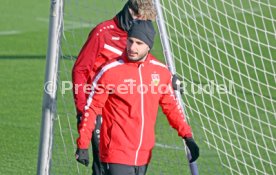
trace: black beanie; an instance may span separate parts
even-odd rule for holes
[[[129,31],[128,32],[128,37],[133,37],[138,39],[144,42],[148,45],[151,50],[152,47],[154,42],[155,30],[153,25],[151,21],[149,20],[134,20],[132,25]]]

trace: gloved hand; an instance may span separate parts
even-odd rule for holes
[[[191,163],[195,161],[199,156],[199,149],[198,145],[197,145],[192,137],[188,138],[184,138],[187,146],[189,148],[191,155],[192,158],[191,159],[189,162]]]
[[[88,149],[79,149],[79,147],[76,151],[75,156],[76,156],[76,160],[82,164],[86,166],[90,165],[89,164],[89,158]]]
[[[182,95],[184,92],[183,85],[182,81],[178,78],[176,74],[174,74],[172,78],[172,85],[174,90],[178,90]]]

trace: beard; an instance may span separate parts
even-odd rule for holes
[[[130,56],[130,54],[128,54],[128,60],[132,62],[138,62],[143,60],[143,62],[146,58],[148,54],[148,52],[146,52],[141,55],[137,54],[139,53],[134,53],[138,55],[137,57],[133,56],[135,57]]]

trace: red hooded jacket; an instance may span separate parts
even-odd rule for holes
[[[127,32],[120,28],[119,29],[118,20],[116,16],[113,19],[103,22],[98,25],[91,31],[87,40],[79,54],[73,68],[72,75],[73,91],[75,103],[77,109],[77,113],[82,113],[88,97],[89,93],[89,87],[85,88],[86,84],[91,84],[93,78],[98,69],[102,64],[107,62],[108,60],[113,59],[119,57],[122,53],[126,46]]]
[[[172,76],[167,67],[149,54],[147,58],[144,62],[129,62],[124,54],[122,58],[107,64],[98,73],[93,81],[94,88],[89,97],[85,109],[84,115],[79,126],[79,137],[77,140],[77,146],[81,149],[87,149],[89,146],[92,132],[95,126],[95,119],[98,114],[102,114],[103,118],[100,135],[100,158],[102,162],[115,163],[140,166],[149,163],[152,149],[155,143],[155,131],[154,131],[159,104],[162,108],[163,112],[167,117],[170,125],[178,131],[178,135],[182,137],[192,137],[191,129],[184,119],[184,115],[175,97],[171,83]]]

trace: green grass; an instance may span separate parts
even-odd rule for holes
[[[1,78],[0,83],[1,87],[0,91],[1,97],[1,113],[0,111],[1,119],[0,125],[1,131],[1,150],[2,158],[0,161],[2,165],[0,169],[0,174],[34,174],[36,169],[38,150],[40,125],[41,107],[43,88],[43,73],[45,61],[42,59],[20,58],[14,58],[0,59]]]
[[[206,15],[195,19],[183,17],[200,13],[198,8],[205,6],[193,0],[192,6],[196,9],[191,8],[190,4],[185,5],[185,14],[181,19],[187,26],[182,29],[176,20],[177,31],[185,33],[184,40],[173,36],[172,47],[176,61],[177,71],[185,75],[183,80],[187,83],[187,89],[191,90],[193,84],[207,85],[213,79],[217,84],[234,82],[233,95],[205,94],[193,94],[189,91],[184,97],[185,108],[189,116],[195,137],[201,149],[201,158],[197,161],[200,174],[238,174],[235,170],[245,174],[259,174],[251,167],[256,167],[257,171],[264,171],[268,174],[275,172],[275,130],[276,123],[275,116],[275,69],[276,65],[274,56],[276,44],[274,34],[273,21],[264,19],[266,28],[263,27],[262,15],[266,18],[271,18],[271,14],[267,6],[250,1],[256,14],[254,20],[249,12],[243,16],[239,12],[236,18],[240,21],[247,22],[252,26],[257,25],[261,30],[256,32],[255,29],[235,22],[234,17],[234,11],[241,11],[228,4],[209,2],[209,10],[205,7],[200,10]],[[48,35],[48,21],[50,6],[50,1],[35,2],[35,0],[19,1],[2,0],[0,8],[1,13],[0,24],[0,105],[0,145],[1,163],[0,174],[10,175],[17,174],[36,174],[37,163],[45,65]],[[65,28],[60,66],[60,80],[70,80],[72,67],[76,57],[89,32],[91,27],[105,19],[109,19],[122,7],[123,1],[117,3],[104,1],[91,2],[85,1],[66,1]],[[52,167],[52,174],[83,174],[89,174],[92,170],[79,165],[74,159],[74,145],[77,134],[75,123],[75,113],[71,90],[64,94],[58,93],[58,120],[55,120],[55,132]],[[160,113],[156,130],[156,142],[170,147],[156,146],[153,152],[153,158],[149,168],[149,175],[172,174],[189,174],[188,165],[184,157],[183,145],[176,132],[171,131],[164,116]],[[159,37],[156,37],[155,44],[152,53],[158,58],[163,60],[162,52]],[[222,14],[218,15],[212,7],[216,5],[222,12],[225,6],[229,19]],[[263,43],[270,46],[270,48],[251,41],[258,39]],[[176,42],[182,47],[182,51],[178,52],[175,46]],[[275,2],[270,2],[274,4],[272,16],[275,20]],[[242,6],[247,9],[251,8],[246,1]],[[179,35],[173,28],[169,28],[170,32]],[[268,30],[268,39],[262,30]],[[260,163],[259,157],[267,161]],[[244,36],[240,41],[237,34]],[[232,173],[227,166],[235,169]],[[242,162],[235,162],[236,157]],[[213,16],[211,21],[208,16]],[[173,20],[168,16],[169,21]],[[205,25],[207,30],[203,30]],[[225,42],[220,41],[225,38]]]
[[[48,19],[49,3],[46,1],[37,3],[33,0],[27,2],[23,1],[11,1],[5,0],[1,2],[0,32],[16,31],[18,34],[0,35],[0,68],[1,72],[0,79],[0,119],[0,146],[1,162],[0,174],[8,174],[6,175],[20,174],[24,175],[29,174],[35,174],[37,163],[39,139],[43,86],[44,72],[47,44],[48,23],[37,20],[38,17],[44,18]]]

